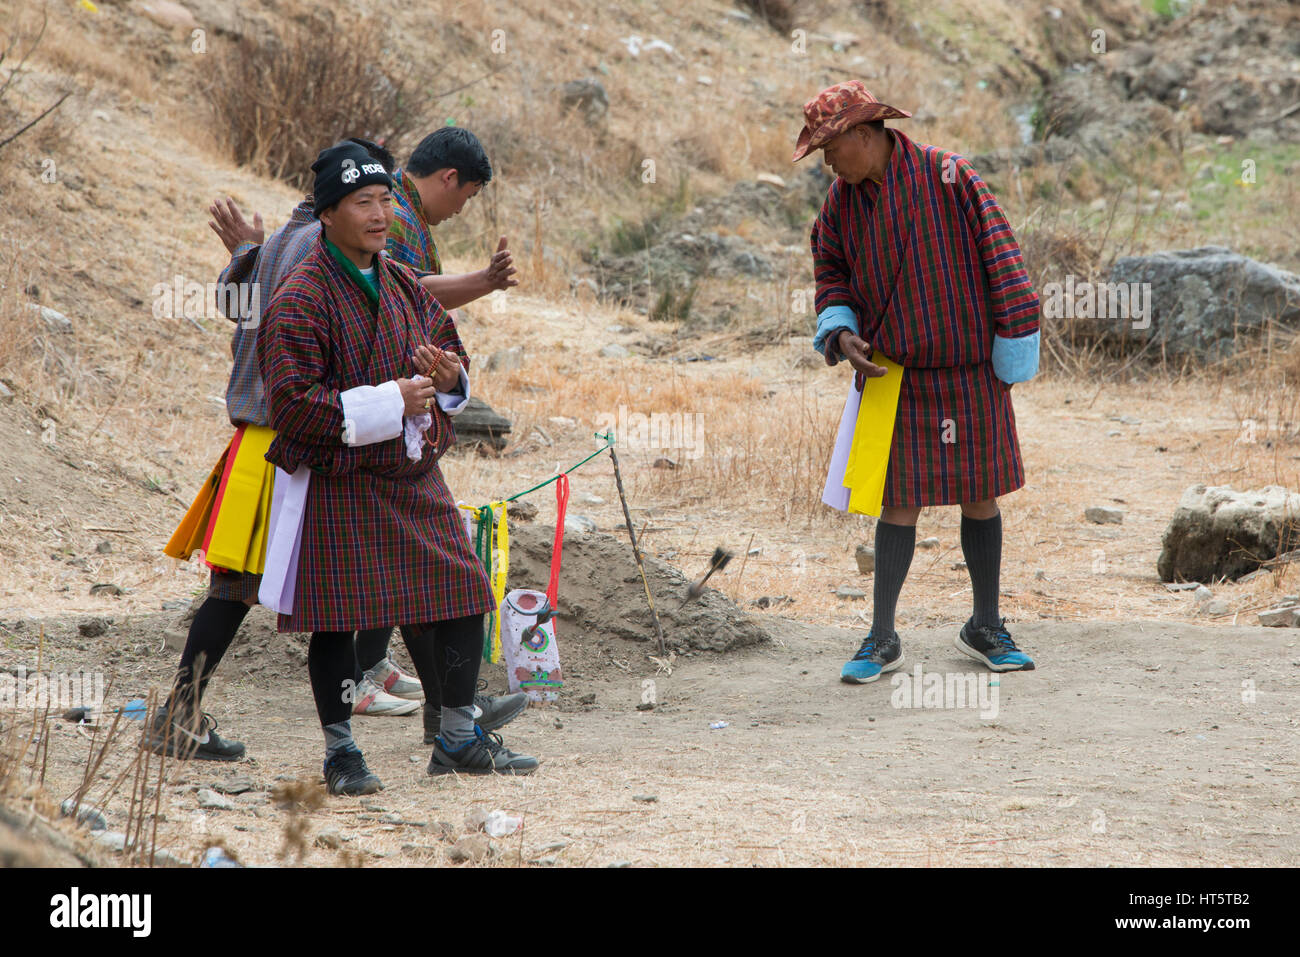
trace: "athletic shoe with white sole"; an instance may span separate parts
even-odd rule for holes
[[[333,795],[352,796],[371,794],[383,789],[382,783],[366,766],[362,753],[354,748],[336,754],[326,760],[323,767],[323,772],[329,792]]]
[[[1020,670],[1035,670],[1034,660],[1016,647],[1005,627],[1005,618],[996,626],[983,626],[975,629],[972,619],[967,621],[954,641],[955,647],[967,655],[983,663],[994,672],[1004,672]]]
[[[423,702],[425,698],[423,687],[419,679],[401,670],[390,657],[386,657],[364,673],[364,677],[369,679],[389,694],[398,698]]]
[[[869,683],[875,681],[883,674],[897,669],[903,662],[900,641],[896,632],[886,638],[878,639],[869,634],[853,658],[842,667],[841,680],[847,683]]]
[[[368,677],[363,675],[363,680],[356,686],[353,713],[357,715],[384,716],[399,716],[409,714],[421,707],[418,701],[405,700],[391,695]]]
[[[174,718],[164,706],[157,712],[152,726],[145,729],[142,745],[153,753],[184,760],[191,759],[221,761],[239,761],[245,756],[245,747],[241,742],[223,740],[216,732],[218,722],[209,714],[203,713],[196,729],[194,720],[184,720],[179,716]]]
[[[475,712],[474,720],[483,731],[488,732],[497,730],[514,720],[526,709],[529,699],[525,692],[499,696],[494,696],[484,693],[488,682],[481,678],[478,683],[478,690],[473,699]],[[441,708],[431,708],[426,705],[424,712],[424,743],[430,745],[435,743],[440,730]]]
[[[436,740],[427,773],[433,775],[452,773],[477,774],[531,774],[540,764],[535,757],[514,753],[505,747],[499,735],[485,732],[476,725],[474,740],[453,751],[447,750],[440,735]]]

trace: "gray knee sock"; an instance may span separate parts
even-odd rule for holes
[[[353,739],[350,726],[350,719],[340,722],[323,726],[326,744],[326,754],[327,760],[339,753],[358,749]]]
[[[440,736],[446,749],[454,752],[475,739],[474,707],[472,705],[463,707],[442,707]]]
[[[982,520],[961,516],[961,544],[973,587],[973,623],[976,628],[987,626],[997,627],[1000,623],[999,612],[999,584],[1002,544],[1002,522],[1000,513],[991,518]]]
[[[900,525],[877,521],[875,537],[875,567],[873,587],[873,618],[871,634],[880,639],[886,638],[894,632],[896,605],[913,557],[916,535],[916,526]]]

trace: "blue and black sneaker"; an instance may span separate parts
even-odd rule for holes
[[[900,639],[895,631],[881,640],[869,634],[853,658],[842,667],[841,680],[847,683],[869,683],[875,681],[884,673],[897,669],[903,662]]]
[[[973,620],[969,620],[962,628],[954,642],[955,646],[965,654],[983,663],[994,672],[1003,672],[1035,669],[1034,660],[1018,649],[1005,628],[1004,618],[997,626],[973,627]]]

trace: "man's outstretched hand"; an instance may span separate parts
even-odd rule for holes
[[[832,348],[843,354],[854,370],[862,373],[868,377],[880,377],[887,374],[887,369],[870,361],[866,342],[848,330],[841,330],[838,336],[838,341],[828,343],[825,355],[828,366],[834,364]]]
[[[261,213],[254,213],[253,221],[251,225],[245,220],[241,212],[232,199],[228,198],[223,201],[219,199],[209,207],[209,214],[213,217],[208,224],[218,236],[232,255],[241,244],[247,242],[259,245],[265,240]]]
[[[484,271],[484,275],[489,288],[494,291],[505,289],[518,285],[518,280],[511,278],[517,273],[513,266],[511,254],[507,248],[507,237],[503,236],[499,239],[498,247],[489,265]]]

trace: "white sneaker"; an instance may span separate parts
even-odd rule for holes
[[[398,716],[412,713],[420,707],[420,702],[400,699],[384,691],[382,687],[373,681],[367,674],[357,686],[352,714],[382,716]]]
[[[372,668],[365,672],[364,677],[369,679],[390,695],[399,698],[421,702],[425,700],[422,684],[419,679],[401,670],[390,658],[386,657]]]

